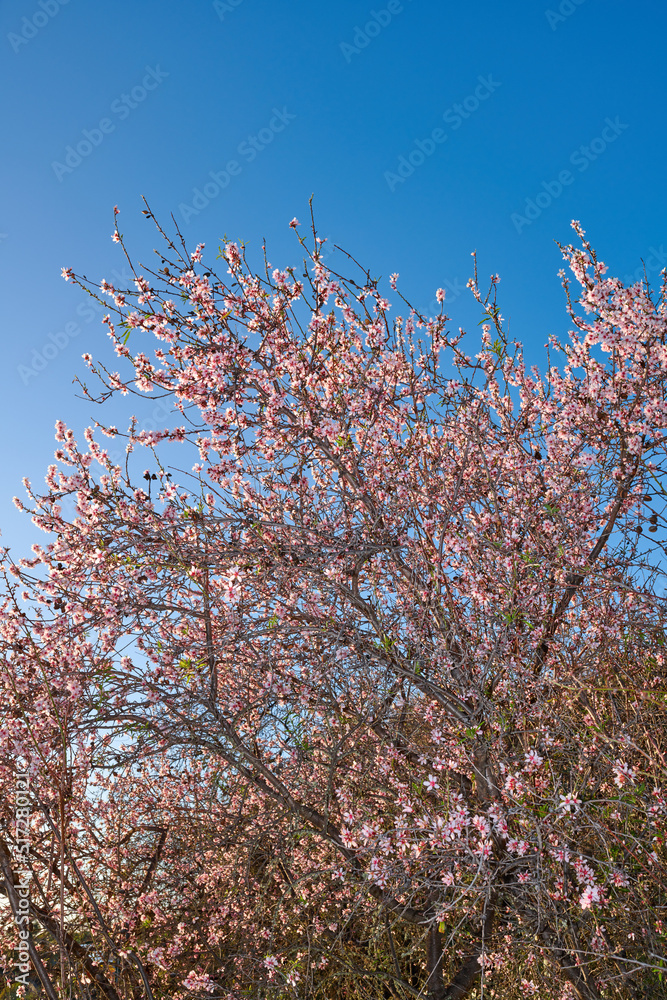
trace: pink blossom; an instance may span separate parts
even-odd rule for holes
[[[564,795],[560,794],[560,800],[559,808],[564,812],[571,812],[576,809],[581,805],[581,801],[575,793],[568,793]]]
[[[614,783],[620,788],[624,787],[625,785],[634,781],[636,777],[636,772],[627,764],[617,760],[613,766],[614,774]]]
[[[481,833],[485,836],[488,836],[490,832],[490,826],[488,822],[483,816],[475,815],[472,820],[473,826]]]
[[[216,984],[210,978],[207,973],[197,973],[191,970],[181,984],[189,990],[197,990],[201,989],[213,993],[217,988]]]
[[[544,760],[533,748],[525,756],[526,763],[525,768],[529,773],[537,769],[543,764]]]
[[[591,908],[595,902],[605,902],[603,891],[598,885],[588,885],[580,897],[580,905],[583,910]]]
[[[334,982],[347,958],[345,934],[322,956],[325,938],[353,920],[364,935],[386,914],[416,945],[397,959],[425,984],[426,953],[417,938],[435,915],[446,924],[452,977],[471,944],[460,914],[482,915],[494,886],[515,877],[518,888],[496,909],[493,947],[483,964],[501,970],[510,996],[534,990],[527,971],[542,962],[545,943],[522,917],[535,906],[555,928],[572,903],[586,911],[606,904],[613,956],[626,933],[659,904],[664,798],[659,789],[630,803],[609,792],[639,779],[640,759],[659,783],[663,764],[642,717],[643,697],[662,697],[658,625],[664,610],[643,570],[647,542],[634,532],[664,487],[667,407],[666,292],[621,287],[589,249],[564,248],[575,282],[570,333],[552,348],[546,374],[528,368],[519,344],[499,351],[492,328],[507,326],[495,304],[497,274],[489,292],[469,282],[484,325],[471,335],[413,311],[399,318],[369,276],[340,277],[324,267],[316,234],[304,288],[289,265],[254,272],[242,246],[225,242],[218,276],[203,267],[203,246],[168,254],[169,272],[99,286],[114,301],[105,325],[127,373],[97,361],[101,397],[151,394],[127,415],[127,453],[105,451],[88,428],[81,446],[61,420],[44,496],[24,481],[30,505],[16,501],[48,539],[17,561],[4,557],[1,779],[9,796],[19,766],[34,780],[35,832],[49,819],[38,804],[66,801],[67,851],[81,858],[104,915],[156,974],[201,995],[223,979],[241,997],[267,985],[294,993],[328,960]],[[68,888],[71,925],[92,938],[91,955],[103,952],[85,893],[75,879]],[[40,898],[59,918],[48,849],[30,859]],[[568,964],[599,949],[601,928],[584,914]],[[605,678],[623,670],[622,724],[608,709]],[[171,462],[178,486],[161,470],[152,497],[134,481],[143,464],[162,470]],[[631,877],[613,869],[611,851],[631,851]],[[609,983],[619,970],[600,954],[593,977]],[[134,967],[126,965],[127,992],[142,989]],[[171,454],[183,445],[198,452],[184,464]],[[605,756],[616,739],[629,763]],[[565,841],[596,858],[571,857]],[[149,463],[131,453],[153,448]]]

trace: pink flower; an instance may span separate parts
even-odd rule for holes
[[[444,302],[445,298],[445,290],[442,288],[438,288],[436,292],[436,300],[440,303]]]
[[[568,793],[565,795],[560,794],[561,801],[559,805],[560,809],[566,812],[570,812],[574,809],[575,811],[581,803],[581,800],[573,793]]]
[[[532,749],[525,755],[526,765],[524,770],[530,772],[540,767],[543,762],[543,758],[538,754],[536,750]]]
[[[195,973],[194,971],[190,971],[187,977],[182,983],[187,989],[192,990],[204,989],[208,992],[214,992],[216,989],[216,984],[212,982],[208,975],[206,974]]]
[[[615,784],[620,788],[634,780],[636,776],[636,772],[625,763],[618,761],[616,761],[613,767],[615,776],[614,779]]]
[[[297,218],[295,217],[294,217],[289,224],[291,228],[296,229],[300,224]]]
[[[428,791],[432,791],[439,787],[438,778],[434,775],[430,773],[425,782],[425,785]]]
[[[578,880],[583,883],[593,883],[595,876],[592,868],[586,862],[579,858],[572,863],[575,870]]]
[[[603,890],[599,887],[595,885],[588,885],[580,898],[580,907],[585,910],[585,909],[592,908],[594,902],[604,902],[603,894]]]
[[[490,833],[490,826],[487,820],[481,816],[477,815],[473,817],[472,824],[478,831],[486,836]]]

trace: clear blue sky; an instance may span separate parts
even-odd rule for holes
[[[543,363],[546,336],[567,331],[555,241],[571,241],[570,219],[578,218],[614,274],[629,275],[646,259],[653,279],[667,260],[665,40],[667,9],[654,1],[584,0],[453,3],[422,0],[340,0],[326,4],[303,0],[190,0],[117,0],[112,4],[67,0],[4,0],[0,9],[0,71],[3,106],[2,207],[0,217],[3,457],[0,496],[2,538],[18,558],[40,534],[10,502],[27,474],[40,489],[54,450],[54,422],[60,416],[79,436],[99,409],[76,399],[72,377],[85,374],[81,353],[111,359],[103,327],[82,307],[83,296],[59,276],[64,265],[97,280],[122,267],[120,251],[111,241],[114,204],[120,206],[120,226],[137,257],[146,261],[157,239],[140,212],[142,194],[165,223],[172,211],[192,244],[202,241],[213,254],[223,233],[256,247],[265,236],[274,266],[298,262],[298,246],[287,224],[294,215],[305,221],[312,192],[321,233],[347,248],[377,275],[400,271],[402,291],[425,310],[439,284],[448,287],[447,309],[456,325],[474,327],[479,317],[463,288],[477,249],[482,275],[499,272],[502,310],[533,362]]]

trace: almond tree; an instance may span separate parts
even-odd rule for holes
[[[5,559],[6,698],[13,720],[6,737],[5,781],[11,782],[13,752],[35,774],[35,835],[47,838],[60,863],[34,852],[35,879],[45,896],[31,916],[61,943],[60,991],[76,963],[105,995],[136,995],[464,997],[470,995],[598,998],[661,995],[665,944],[665,623],[661,526],[667,373],[666,274],[659,293],[611,278],[575,222],[581,247],[560,247],[578,289],[561,272],[572,326],[567,342],[550,339],[547,371],[528,370],[499,310],[496,274],[484,293],[476,275],[468,284],[481,310],[481,343],[474,357],[463,352],[464,332],[448,333],[446,316],[424,317],[389,283],[400,304],[395,314],[378,281],[356,264],[352,279],[325,267],[315,225],[302,271],[251,267],[244,248],[226,240],[220,252],[225,274],[203,269],[202,252],[166,235],[155,269],[131,267],[137,287],[121,289],[63,272],[110,307],[105,322],[126,376],[83,356],[104,387],[95,401],[132,393],[171,401],[175,425],[147,433],[130,420],[125,467],[116,465],[90,428],[83,451],[61,421],[45,497],[29,489],[35,522],[55,539],[28,560]],[[66,936],[65,896],[100,947],[79,954]],[[174,465],[176,443],[198,449],[191,469]],[[102,436],[122,437],[117,427],[95,422]],[[62,499],[73,497],[77,516],[65,519]]]

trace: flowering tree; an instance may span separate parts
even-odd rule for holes
[[[123,468],[88,430],[83,452],[62,422],[46,496],[31,493],[33,519],[55,539],[17,564],[5,552],[3,790],[5,892],[11,894],[11,794],[17,766],[30,771],[33,791],[31,926],[58,942],[60,967],[42,971],[56,993],[75,981],[106,996],[308,996],[461,998],[469,995],[597,998],[664,995],[665,929],[665,671],[661,519],[667,415],[666,275],[659,293],[609,277],[575,222],[582,248],[562,247],[579,293],[561,271],[573,328],[567,342],[549,341],[562,366],[527,372],[520,345],[509,340],[497,300],[497,275],[483,293],[476,275],[468,284],[482,312],[481,349],[471,358],[463,350],[464,333],[448,334],[445,314],[426,319],[389,283],[405,307],[395,315],[377,282],[359,267],[349,279],[324,266],[315,226],[302,271],[251,268],[243,248],[225,241],[223,278],[202,266],[202,246],[193,253],[166,235],[157,270],[132,268],[136,289],[94,286],[67,269],[64,275],[109,304],[108,333],[130,374],[124,377],[83,355],[104,386],[99,397],[154,394],[171,401],[175,425],[147,433],[132,416]],[[166,463],[177,443],[197,448],[197,462],[187,471]],[[150,455],[143,475],[136,466],[138,446]],[[62,499],[74,497],[76,516],[65,519]],[[103,436],[121,436],[116,426],[98,425]],[[15,942],[8,918],[2,943]]]

